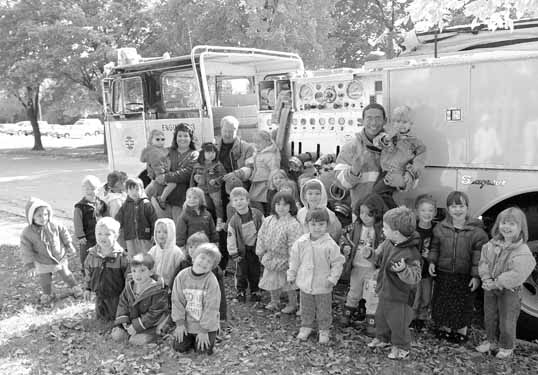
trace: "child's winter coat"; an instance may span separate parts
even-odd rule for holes
[[[99,245],[90,248],[84,265],[85,271],[85,289],[94,292],[98,297],[103,298],[117,297],[121,294],[125,286],[126,276],[129,268],[127,255],[124,250],[116,243],[112,252],[111,256],[103,256]]]
[[[221,191],[223,176],[227,173],[224,167],[220,161],[216,161],[209,165],[198,163],[194,166],[190,182],[190,186],[196,186],[200,188],[207,194],[215,193]],[[200,176],[199,182],[196,182],[194,179],[195,174]],[[208,182],[215,179],[215,183],[213,185]]]
[[[227,241],[227,246],[229,254],[233,257],[238,255],[244,258],[246,255],[246,247],[245,238],[251,237],[256,239],[259,230],[263,222],[264,218],[262,212],[255,208],[249,207],[250,215],[253,219],[247,222],[243,222],[241,217],[236,211],[231,215],[227,227],[228,236]]]
[[[535,268],[536,262],[528,246],[521,240],[514,243],[507,244],[503,241],[493,239],[483,246],[478,270],[480,277],[483,281],[489,279],[495,280],[497,286],[503,289],[513,289],[522,285]]]
[[[247,159],[247,165],[251,165],[251,167],[244,167],[240,169],[244,172],[244,177],[249,179],[251,181],[251,185],[249,193],[251,201],[263,202],[267,202],[267,192],[269,184],[269,177],[272,171],[276,169],[280,169],[280,152],[274,142],[262,150],[255,153],[250,164]]]
[[[361,240],[361,236],[363,228],[363,225],[359,217],[353,224],[346,228],[345,234],[341,237],[347,239],[341,241],[342,245],[347,245],[351,246],[351,250],[348,258],[344,266],[343,275],[343,279],[347,274],[348,278],[351,270],[354,266],[354,261],[358,251],[360,251],[361,246],[359,246]],[[383,242],[383,237],[382,222],[380,222],[373,225],[375,236],[372,243],[370,245],[371,248],[375,249]]]
[[[214,221],[209,211],[205,207],[201,206],[198,213],[192,208],[187,206],[183,210],[178,220],[177,229],[176,244],[181,247],[185,246],[187,239],[193,234],[202,231],[208,236],[210,242],[217,243],[218,239]]]
[[[77,239],[86,239],[88,245],[93,247],[96,243],[95,234],[95,228],[98,216],[102,216],[103,212],[99,212],[104,206],[102,201],[96,197],[94,202],[88,201],[84,196],[80,201],[75,204],[74,216],[73,216],[75,235]]]
[[[305,183],[301,188],[300,195],[300,199],[303,205],[303,207],[298,211],[297,216],[297,220],[302,224],[304,233],[309,233],[308,226],[306,222],[306,217],[309,210],[313,208],[324,208],[328,211],[329,217],[328,232],[333,239],[338,242],[340,238],[342,230],[342,227],[340,222],[333,211],[327,208],[328,199],[326,190],[323,184],[320,180],[316,179],[312,179],[308,181],[315,181],[319,182],[321,191],[321,199],[319,207],[309,207],[309,206],[306,200]]]
[[[154,273],[162,277],[164,280],[167,286],[172,287],[177,268],[178,268],[183,260],[185,260],[185,256],[181,249],[176,244],[176,228],[173,220],[166,218],[156,220],[155,227],[161,224],[166,225],[167,235],[167,240],[163,248],[159,244],[155,244],[149,251],[149,253],[153,258],[155,262],[154,269]]]
[[[28,267],[33,268],[35,263],[47,265],[59,265],[66,255],[66,249],[72,248],[72,240],[70,235],[66,228],[53,222],[53,215],[51,206],[46,202],[36,198],[31,198],[27,203],[25,209],[26,217],[28,224],[22,231],[20,239],[20,244],[23,262]],[[33,223],[33,217],[36,210],[40,207],[47,207],[49,214],[49,220],[47,224],[43,226],[39,226]]]
[[[137,239],[146,240],[151,240],[153,236],[153,231],[154,225],[157,219],[157,216],[151,202],[145,197],[141,198],[136,201],[129,197],[126,200],[116,215],[115,219],[119,222],[123,231],[124,241]]]
[[[310,234],[308,233],[301,236],[293,245],[289,261],[289,268],[287,272],[288,280],[294,280],[298,288],[303,292],[309,294],[326,294],[332,292],[332,287],[328,284],[336,285],[340,277],[345,259],[340,253],[340,248],[327,232],[326,234],[314,241],[310,239]]]
[[[168,288],[161,277],[153,275],[154,283],[137,296],[134,291],[134,282],[129,275],[124,289],[120,296],[116,314],[115,325],[132,324],[133,329],[138,333],[157,326],[161,320],[165,318],[169,310]]]

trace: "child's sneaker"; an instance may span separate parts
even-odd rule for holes
[[[496,345],[489,342],[490,341],[485,340],[479,345],[475,348],[478,352],[482,353],[486,353],[491,351],[495,349]]]
[[[261,294],[258,292],[252,292],[250,298],[251,301],[254,302],[260,302],[261,300]]]
[[[312,332],[312,328],[308,327],[301,327],[299,332],[297,336],[297,339],[304,341],[308,339],[309,336]]]
[[[287,305],[280,311],[284,314],[291,314],[295,312],[297,308],[297,306],[295,305],[289,305],[289,304]]]
[[[366,345],[370,348],[384,348],[391,345],[387,342],[384,342],[377,338],[373,338],[375,339]]]
[[[409,351],[401,349],[395,346],[392,346],[391,351],[388,356],[389,359],[405,359],[408,357],[409,353]]]
[[[278,304],[272,301],[265,306],[265,309],[272,311],[278,311],[279,309],[279,308]]]
[[[500,348],[496,355],[496,358],[501,359],[505,359],[511,357],[513,354],[513,349],[504,349]]]
[[[75,287],[71,288],[71,292],[73,296],[73,297],[77,298],[81,298],[82,297],[84,293],[82,289],[78,286],[73,286]]]
[[[238,291],[236,297],[234,299],[235,302],[240,302],[245,303],[246,301],[246,295],[245,291]]]
[[[319,333],[319,343],[322,344],[328,344],[330,340],[329,331],[330,330],[320,330]]]

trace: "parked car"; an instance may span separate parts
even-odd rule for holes
[[[58,138],[81,138],[87,136],[96,136],[104,133],[104,127],[102,123],[99,119],[79,119],[72,125],[56,126],[52,134]]]
[[[15,125],[12,123],[2,123],[4,124],[0,124],[0,134],[7,134],[8,130],[9,129],[13,127]]]
[[[13,135],[23,135],[27,136],[33,134],[33,129],[30,121],[22,121],[15,123],[12,127],[8,127],[6,134]],[[43,135],[43,129],[45,129],[49,126],[47,121],[38,121],[38,124]]]

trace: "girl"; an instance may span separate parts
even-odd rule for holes
[[[156,177],[170,171],[170,161],[168,158],[168,150],[164,147],[165,137],[164,132],[154,128],[149,134],[147,146],[143,149],[140,157],[140,161],[146,164],[147,175],[153,181],[146,187],[145,192],[149,199],[156,197],[160,206],[164,209],[167,196],[174,190],[176,183],[168,183],[163,185],[154,180]]]
[[[278,192],[285,192],[291,194],[294,199],[297,208],[298,210],[303,207],[302,206],[299,199],[297,184],[293,181],[294,180],[288,179],[282,182],[281,182],[279,187],[278,188]]]
[[[289,254],[293,244],[303,233],[302,227],[295,217],[297,210],[293,196],[287,193],[277,193],[274,197],[271,207],[272,215],[265,219],[258,233],[258,238],[256,248],[256,253],[261,260],[261,264],[265,267],[262,278],[259,283],[259,288],[270,291],[271,299],[270,303],[265,307],[269,310],[278,311],[281,291],[287,292],[288,299],[288,303],[281,312],[287,314],[295,313],[297,306],[297,296],[294,286],[286,282],[286,273],[288,269],[289,261]]]
[[[223,177],[226,173],[225,169],[218,157],[218,150],[215,144],[208,142],[203,144],[198,158],[198,162],[194,167],[190,184],[192,186],[196,186],[202,189],[213,205],[217,218],[217,231],[220,231],[224,229],[224,216],[223,205],[221,195],[221,188]]]
[[[516,327],[521,305],[520,291],[523,283],[534,269],[536,262],[529,248],[526,243],[528,239],[528,229],[525,215],[519,208],[513,207],[504,210],[498,216],[491,232],[493,238],[482,248],[479,269],[484,291],[484,317],[487,336],[487,340],[481,343],[476,349],[483,353],[493,350],[499,345],[499,350],[496,355],[497,358],[507,358],[511,356],[515,345]]]
[[[187,190],[183,210],[178,220],[177,229],[177,235],[176,244],[181,247],[184,247],[188,238],[193,234],[197,232],[204,232],[212,243],[218,243],[218,238],[213,219],[206,207],[205,194],[199,187],[192,187]]]
[[[109,216],[114,218],[126,199],[127,198],[127,194],[125,190],[125,183],[127,179],[127,173],[120,171],[113,171],[107,175],[107,182],[100,191],[96,194],[105,204],[103,216]]]
[[[156,220],[154,232],[155,245],[148,251],[155,261],[154,272],[163,278],[166,284],[170,287],[172,287],[177,268],[178,268],[183,260],[185,260],[185,256],[181,250],[176,244],[176,229],[173,220],[166,218]]]
[[[383,199],[378,194],[370,194],[358,205],[357,220],[346,229],[346,233],[341,239],[343,254],[348,257],[344,267],[343,275],[349,277],[349,290],[347,295],[342,318],[342,325],[349,325],[352,318],[356,316],[359,321],[363,321],[366,317],[366,301],[363,297],[364,282],[372,278],[375,272],[375,268],[373,264],[362,256],[362,249],[365,247],[376,249],[383,240],[383,215],[386,209]]]
[[[437,225],[434,229],[429,258],[429,272],[432,277],[436,277],[432,305],[432,319],[439,328],[437,336],[460,344],[467,340],[467,327],[470,323],[473,309],[474,296],[473,292],[479,287],[478,266],[481,248],[488,240],[487,234],[482,228],[482,221],[470,218],[468,214],[469,201],[465,192],[453,191],[448,195],[446,203],[448,211],[447,218]]]
[[[268,180],[269,182],[267,193],[267,199],[268,204],[272,204],[273,197],[274,197],[282,183],[288,179],[287,175],[285,171],[281,169],[276,169],[270,173]]]

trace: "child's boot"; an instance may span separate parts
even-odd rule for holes
[[[270,293],[271,301],[264,307],[268,310],[273,311],[278,311],[279,309],[279,304],[280,290],[272,290],[274,291],[270,291]]]
[[[298,336],[297,334],[297,339],[304,341],[308,339],[309,336],[312,332],[312,328],[308,327],[301,327]]]
[[[501,359],[506,359],[512,356],[513,352],[513,349],[506,349],[500,348],[496,355],[496,358]]]
[[[329,330],[320,330],[319,333],[319,343],[322,344],[328,344],[330,340],[330,337]]]
[[[288,300],[288,304],[280,311],[285,314],[290,314],[294,313],[297,309],[297,295],[295,290],[293,290],[287,292]]]
[[[234,300],[237,302],[242,302],[242,303],[246,302],[246,292],[242,290],[239,290]]]
[[[478,352],[483,353],[487,353],[492,351],[496,349],[496,345],[486,340],[487,341],[484,341],[479,345],[475,348]]]
[[[360,322],[364,322],[366,318],[366,303],[365,299],[361,299],[359,302],[359,305],[357,311],[357,320]]]
[[[352,307],[348,306],[344,306],[343,313],[341,319],[341,324],[345,326],[348,326],[351,322],[352,317],[355,312],[356,309]]]
[[[409,351],[399,348],[395,346],[392,346],[391,351],[388,356],[389,359],[405,359],[408,357],[409,353]]]

